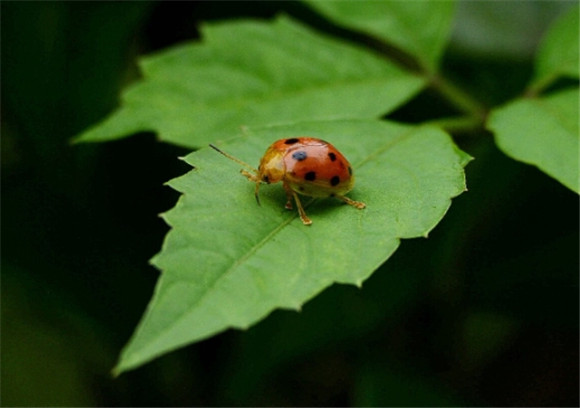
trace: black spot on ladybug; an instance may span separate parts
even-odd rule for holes
[[[339,176],[333,176],[330,181],[331,186],[335,186],[339,184],[340,180]]]
[[[304,177],[306,179],[304,180],[313,181],[316,179],[316,173],[313,171],[309,171],[311,172],[306,173]]]
[[[294,153],[293,152],[292,156],[295,160],[300,161],[302,161],[306,159],[307,157],[307,153],[304,151],[298,151]]]
[[[296,143],[300,140],[296,138],[292,138],[285,140],[284,144],[291,145]]]
[[[330,160],[334,162],[336,160],[336,156],[335,153],[331,152],[329,152],[328,155],[330,159]]]
[[[349,165],[348,169],[349,175],[352,175],[352,169]]]

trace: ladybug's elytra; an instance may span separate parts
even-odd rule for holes
[[[358,209],[363,209],[366,205],[362,202],[352,200],[344,195],[354,187],[354,178],[351,166],[346,158],[332,145],[324,140],[308,137],[300,137],[277,140],[266,151],[257,170],[246,163],[224,152],[210,143],[210,147],[252,171],[251,173],[243,169],[239,171],[251,181],[256,183],[255,192],[256,199],[259,205],[258,191],[261,183],[274,183],[282,181],[287,197],[286,209],[292,209],[292,196],[297,204],[300,217],[304,225],[313,224],[306,214],[299,199],[298,194],[313,197],[335,197]]]

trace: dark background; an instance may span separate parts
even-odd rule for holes
[[[345,35],[298,4],[287,2],[162,2],[2,2],[2,338],[1,393],[3,406],[35,406],[354,405],[487,405],[578,406],[578,196],[535,168],[511,160],[497,150],[489,133],[479,131],[454,133],[457,144],[477,159],[466,168],[469,192],[455,199],[448,214],[427,239],[405,240],[396,254],[359,288],[335,285],[305,306],[301,313],[278,311],[248,331],[230,331],[168,355],[114,380],[109,372],[144,311],[159,273],[146,262],[159,250],[167,227],[156,215],[173,207],[178,195],[162,183],[189,170],[177,159],[185,150],[157,142],[151,133],[111,143],[70,145],[70,139],[116,107],[120,89],[138,77],[136,57],[197,37],[200,22],[248,16],[270,17],[282,10],[329,32]],[[495,14],[482,12],[481,5],[459,7],[453,42],[443,61],[444,74],[491,107],[521,94],[532,73],[533,51],[547,24],[572,3],[498,2]],[[412,122],[455,113],[435,93],[427,90],[389,118]],[[483,31],[474,39],[461,33]]]

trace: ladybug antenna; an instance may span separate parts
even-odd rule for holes
[[[209,144],[209,146],[226,157],[232,160],[246,168],[257,174],[259,173],[258,170],[257,170],[248,164],[237,158],[223,151],[214,145],[213,144]],[[257,190],[256,193],[257,195]]]
[[[209,146],[226,157],[241,165],[251,171],[255,174],[250,173],[243,169],[240,172],[250,180],[256,182],[255,193],[255,197],[258,204],[260,206],[259,192],[259,188],[262,181],[258,177],[259,171],[254,168],[248,164],[237,158],[223,151],[214,145],[209,143]]]

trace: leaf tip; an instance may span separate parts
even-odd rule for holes
[[[75,136],[77,137],[74,137],[67,142],[72,146],[77,145],[83,142],[82,138],[79,136]]]
[[[118,363],[110,372],[110,374],[111,378],[116,379],[121,375],[123,371],[119,365]]]

